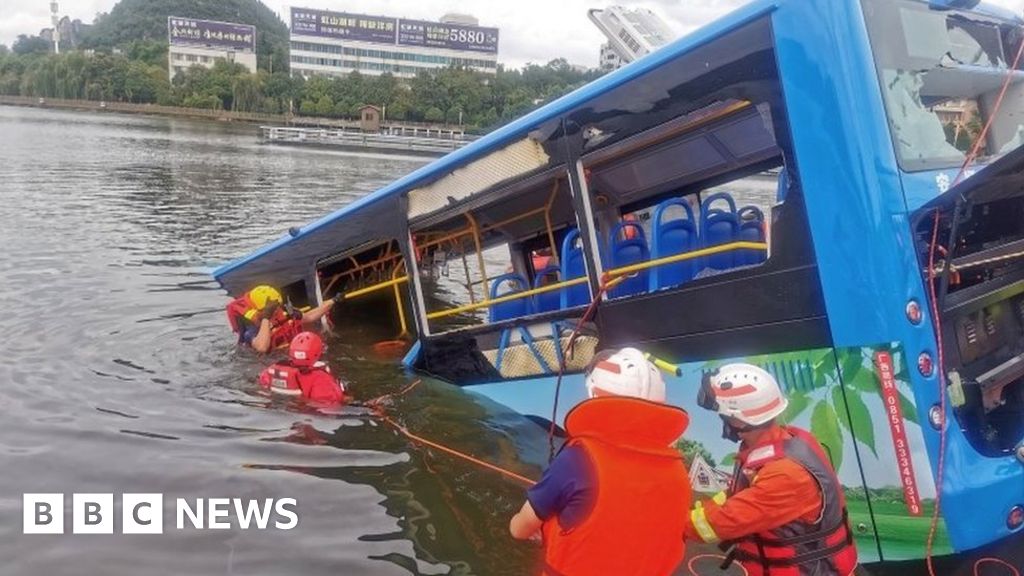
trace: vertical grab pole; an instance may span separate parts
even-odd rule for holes
[[[583,163],[579,158],[579,151],[582,147],[582,139],[579,126],[563,118],[562,123],[563,138],[565,145],[567,174],[585,259],[588,282],[592,299],[598,294],[603,274],[599,245],[594,227],[594,217],[588,187],[585,176]],[[576,132],[570,132],[574,128]]]
[[[488,293],[489,284],[482,252],[482,246],[479,231],[479,227],[477,222],[469,210],[464,214],[470,224],[477,255],[479,268],[483,283],[485,298]]]
[[[430,335],[430,330],[425,303],[419,268],[417,263],[418,251],[412,232],[407,229],[406,236],[406,248],[410,256],[406,261],[407,274],[412,285],[412,292],[411,296],[415,307],[416,319],[419,326],[421,338]]]
[[[551,219],[551,209],[557,194],[559,184],[559,180],[555,179],[550,196],[545,206],[544,214],[547,232],[553,259],[556,264],[560,263],[560,260],[553,230]]]
[[[404,311],[404,305],[401,298],[401,294],[397,283],[393,285],[393,290],[399,317],[401,331],[397,338],[398,339],[405,339],[408,335],[408,330],[407,323]],[[394,280],[397,278],[400,271],[405,270],[404,262],[403,262],[396,265],[391,275],[391,279]]]
[[[464,246],[461,239],[458,244],[461,260],[463,264],[466,283],[466,287],[469,293],[471,304],[476,304],[474,285],[472,281],[465,252]],[[455,246],[454,241],[453,242],[453,246]]]

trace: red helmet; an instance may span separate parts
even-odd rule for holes
[[[292,365],[299,367],[312,367],[320,358],[323,351],[323,343],[320,337],[315,333],[307,331],[298,334],[292,340],[289,349],[289,355]]]

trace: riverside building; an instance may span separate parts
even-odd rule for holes
[[[646,9],[627,9],[621,6],[610,6],[604,9],[592,9],[588,11],[588,16],[607,38],[608,42],[601,47],[600,67],[605,70],[612,70],[629,63],[657,49],[671,41],[675,36],[664,21],[654,13]]]
[[[256,73],[257,63],[255,47],[256,29],[250,25],[203,20],[182,17],[168,16],[168,72],[171,79],[178,73],[196,65],[211,68],[219,59],[244,65],[251,73]]]
[[[447,14],[438,22],[291,7],[290,62],[292,74],[307,77],[318,74],[340,76],[356,71],[368,75],[380,75],[387,71],[397,77],[411,78],[421,71],[447,67],[453,65],[488,73],[496,73],[499,29],[479,26],[476,17],[459,14]]]

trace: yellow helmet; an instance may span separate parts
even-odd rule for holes
[[[252,289],[248,294],[250,300],[257,310],[263,310],[269,301],[274,300],[281,304],[282,300],[281,294],[274,288],[268,285],[259,285]]]

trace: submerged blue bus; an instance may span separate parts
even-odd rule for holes
[[[774,373],[790,398],[785,420],[813,432],[827,450],[845,488],[861,558],[867,562],[922,559],[941,484],[937,555],[971,551],[1014,538],[1024,524],[1024,74],[1024,20],[1018,15],[970,0],[758,0],[636,62],[543,107],[214,273],[232,296],[261,283],[276,284],[297,304],[313,304],[341,292],[353,308],[372,309],[415,342],[405,361],[410,368],[445,379],[535,419],[551,419],[560,367],[556,420],[586,395],[580,372],[598,349],[631,345],[646,350],[671,368],[668,400],[689,410],[693,423],[679,447],[686,455],[695,491],[715,492],[727,483],[735,446],[720,437],[720,421],[694,403],[702,373],[725,361],[745,359]],[[571,352],[566,346],[576,324],[583,326]],[[595,298],[596,315],[582,318]]]

